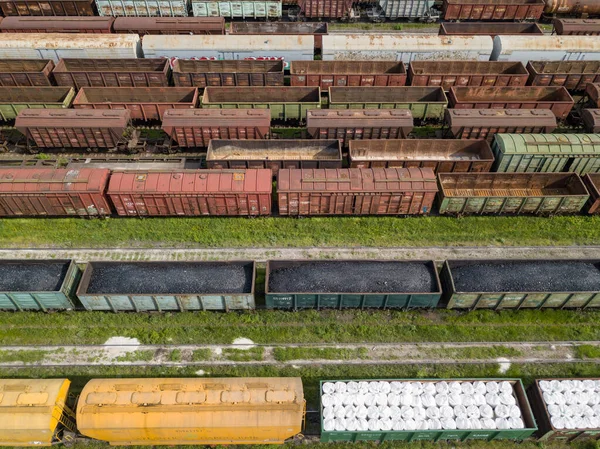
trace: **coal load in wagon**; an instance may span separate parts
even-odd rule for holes
[[[252,288],[253,267],[251,263],[244,264],[216,263],[177,263],[111,264],[95,264],[86,294],[115,294],[119,293],[134,294],[204,294],[208,293],[229,294],[249,293]]]
[[[597,263],[579,261],[517,261],[513,262],[489,263],[475,263],[452,267],[452,274],[457,292],[585,292],[600,291],[600,270]]]
[[[269,291],[282,293],[295,292],[351,293],[355,292],[366,293],[386,293],[401,292],[408,293],[437,292],[437,286],[436,275],[432,267],[424,263],[406,263],[370,262],[366,261],[361,263],[324,261],[316,263],[305,263],[273,269],[269,274]]]
[[[70,262],[69,261],[59,262],[51,262],[45,261],[40,263],[24,262],[12,262],[8,261],[0,264],[0,292],[42,292],[59,291],[67,274]]]

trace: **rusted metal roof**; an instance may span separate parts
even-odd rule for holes
[[[100,48],[105,49],[128,48],[132,48],[132,56],[135,56],[135,51],[139,45],[140,39],[138,35],[132,34],[118,34],[60,33],[2,33],[0,36],[0,49],[13,48],[23,48],[46,49],[56,50],[57,49],[89,49]]]
[[[338,161],[341,167],[342,155],[339,140],[277,139],[275,140],[211,140],[208,149],[206,158],[207,162],[214,161],[241,160],[288,161]]]
[[[371,127],[375,126],[380,127],[413,127],[413,117],[411,111],[407,109],[347,109],[343,110],[331,109],[317,109],[307,111],[307,128],[348,127]]]
[[[39,17],[17,16],[10,16],[3,19],[0,23],[0,29],[3,32],[11,32],[11,30],[36,30],[39,32],[49,32],[78,33],[94,32],[111,33],[113,24],[115,17],[90,17],[86,16],[76,17]]]
[[[4,194],[46,192],[59,192],[63,191],[74,192],[103,192],[109,176],[110,171],[103,169],[83,169],[79,170],[61,169],[31,168],[23,168],[19,169],[0,169],[0,195]]]
[[[187,127],[222,127],[249,126],[253,125],[267,127],[270,125],[271,115],[268,109],[192,109],[188,110],[170,109],[165,112],[162,123],[163,128],[184,126]]]
[[[543,109],[446,109],[447,124],[451,127],[455,126],[482,127],[538,127],[542,126],[551,127],[556,127],[556,117],[551,110]]]
[[[152,35],[144,36],[144,51],[157,51],[171,48],[179,50],[183,49],[198,50],[196,49],[209,50],[218,50],[224,52],[230,51],[261,50],[267,56],[272,49],[287,50],[314,49],[314,37],[310,35],[280,36],[266,35],[195,35],[191,36],[177,35],[164,35],[158,36]]]
[[[116,33],[134,31],[141,34],[148,32],[156,34],[225,34],[225,19],[222,17],[116,17],[113,27]]]
[[[600,34],[600,20],[596,19],[555,19],[553,23],[555,31],[558,35],[596,35]]]
[[[19,130],[21,128],[38,127],[66,127],[89,128],[120,127],[125,128],[131,120],[131,114],[129,110],[86,110],[64,109],[25,109],[20,111],[15,121],[15,127]]]

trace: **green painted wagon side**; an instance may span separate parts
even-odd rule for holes
[[[292,120],[300,122],[304,121],[308,110],[321,108],[321,97],[320,88],[306,87],[284,87],[260,86],[258,87],[209,87],[205,88],[201,104],[201,108],[238,109],[270,109],[272,120]]]
[[[457,292],[452,274],[452,267],[461,264],[475,264],[495,262],[501,263],[507,261],[499,260],[494,261],[484,260],[446,260],[443,265],[440,275],[444,295],[442,301],[448,309],[496,309],[519,309],[524,308],[531,309],[554,308],[595,308],[600,307],[600,292]],[[592,262],[600,264],[600,260]]]
[[[442,120],[448,105],[448,100],[443,89],[439,87],[405,87],[329,87],[329,109],[409,109],[415,119],[436,121]]]
[[[492,171],[503,172],[572,172],[582,175],[588,173],[600,173],[600,134],[496,134],[492,147],[496,160]]]
[[[81,271],[73,261],[69,260],[21,260],[17,261],[13,260],[4,260],[0,264],[17,263],[30,266],[39,265],[59,265],[68,266],[66,273],[63,278],[59,288],[54,290],[42,291],[0,291],[0,310],[24,311],[41,310],[39,311],[58,310],[70,310],[75,308],[75,291],[81,277]]]
[[[69,108],[75,96],[75,89],[67,87],[29,87],[0,87],[0,118],[5,121],[15,119],[19,112],[24,109],[54,109]]]
[[[410,381],[429,382],[452,381],[467,381],[472,382],[480,380],[485,381],[508,381],[512,383],[526,428],[520,429],[493,430],[489,429],[475,430],[426,430],[404,431],[321,431],[321,442],[347,442],[370,441],[378,442],[391,441],[424,441],[457,440],[461,441],[472,440],[523,440],[529,437],[538,430],[534,417],[521,380],[517,379],[497,378],[499,379],[368,379],[352,380],[357,382],[364,381]],[[323,382],[349,381],[340,379],[320,381],[320,396],[321,398]],[[321,428],[323,428],[323,406],[321,402],[320,407],[320,414]]]

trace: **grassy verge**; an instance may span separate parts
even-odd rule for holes
[[[18,362],[31,363],[41,362],[48,353],[47,351],[39,350],[24,350],[22,351],[0,351],[0,362],[5,363]]]
[[[585,359],[587,358],[589,359],[600,358],[600,347],[595,346],[591,345],[582,345],[575,348],[575,353],[577,358]]]
[[[236,338],[244,337],[261,344],[293,343],[434,342],[452,342],[565,341],[600,341],[600,312],[556,310],[524,310],[512,312],[475,311],[468,313],[440,310],[433,312],[399,311],[310,311],[296,312],[268,311],[237,313],[222,313],[208,312],[164,314],[118,314],[95,312],[69,312],[49,314],[37,313],[0,313],[0,345],[102,344],[111,337],[119,336],[136,338],[143,344],[231,344]]]
[[[600,217],[572,216],[568,217],[467,217],[463,218],[437,217],[400,218],[394,217],[332,217],[303,219],[272,217],[255,219],[237,218],[177,218],[88,220],[80,219],[0,219],[0,247],[60,247],[73,248],[84,247],[224,247],[333,246],[337,247],[376,246],[388,247],[401,246],[530,245],[579,245],[600,243]]]
[[[293,360],[305,359],[338,360],[347,360],[364,359],[368,358],[368,348],[358,348],[354,349],[348,348],[307,348],[299,347],[297,348],[274,348],[273,353],[275,360],[282,362]]]
[[[430,349],[424,350],[427,353],[428,357],[436,358],[455,359],[491,359],[501,357],[519,357],[523,355],[523,352],[517,349],[498,345],[499,346],[487,347],[477,347],[455,348]]]
[[[264,349],[263,347],[251,347],[253,348],[243,349],[227,348],[223,350],[222,354],[227,360],[239,362],[257,361],[261,361],[263,359]]]

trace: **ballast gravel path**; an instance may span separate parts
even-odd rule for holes
[[[460,292],[561,292],[584,291],[600,291],[600,270],[592,263],[561,261],[535,262],[525,261],[510,263],[485,263],[451,267],[456,290]]]
[[[324,292],[328,293],[341,292],[356,293],[432,292],[436,291],[435,275],[431,266],[424,263],[383,262],[361,261],[360,263],[320,261],[321,262],[299,264],[295,266],[275,269],[269,273],[269,292]]]
[[[68,270],[69,263],[54,262],[36,263],[16,263],[4,263],[0,264],[0,291],[11,292],[16,292],[25,291],[30,292],[55,291],[59,290]]]
[[[235,264],[214,262],[201,264],[193,263],[164,264],[158,263],[108,264],[101,263],[95,264],[88,288],[86,293],[95,294],[112,294],[119,293],[142,294],[188,294],[222,293],[227,294],[250,293],[252,284],[252,263],[239,263]]]

